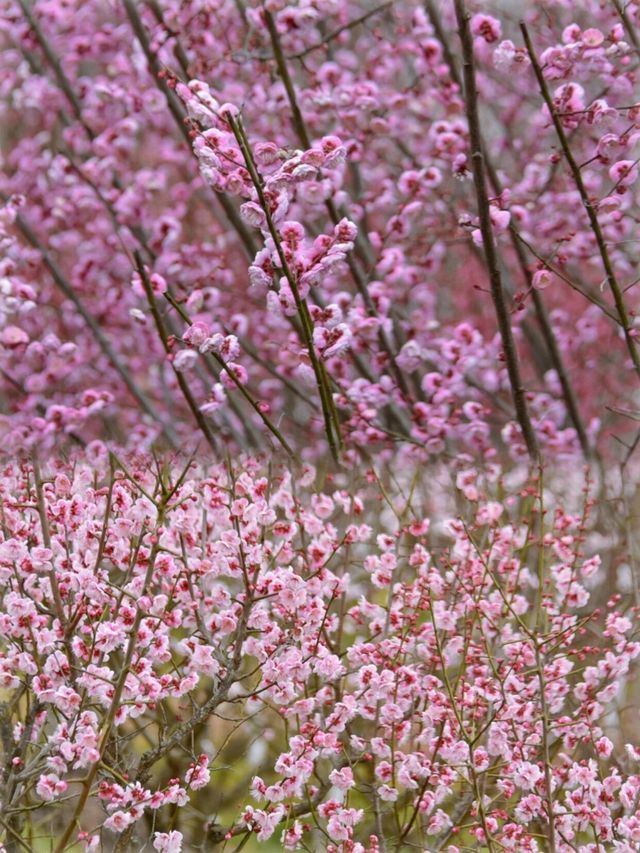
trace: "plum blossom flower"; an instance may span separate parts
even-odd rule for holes
[[[581,40],[585,46],[592,49],[600,47],[604,41],[604,36],[602,32],[595,28],[588,28],[582,32]]]
[[[623,192],[637,180],[638,174],[638,166],[635,161],[627,160],[620,160],[611,166],[609,170],[609,176],[616,186],[618,192]]]
[[[104,827],[118,833],[122,833],[134,820],[133,815],[129,812],[119,810],[114,812],[104,822]]]
[[[191,370],[194,366],[198,359],[198,354],[192,350],[182,350],[176,354],[172,362],[174,369],[179,372],[185,372]]]
[[[385,783],[377,788],[377,792],[380,799],[386,802],[395,802],[398,798],[399,794],[396,788],[392,787]]]
[[[51,801],[61,794],[65,792],[68,786],[66,781],[62,780],[55,774],[44,774],[39,777],[36,787],[36,792],[41,799],[45,801]]]
[[[7,325],[0,333],[0,342],[6,349],[13,349],[29,343],[29,335],[22,329],[13,325]]]
[[[200,755],[196,764],[192,764],[185,775],[185,781],[192,790],[196,790],[206,786],[210,780],[210,772],[208,768],[209,758],[206,754]]]
[[[339,323],[332,328],[320,327],[315,328],[313,334],[313,340],[317,350],[322,357],[326,359],[338,355],[351,346],[352,336],[351,330],[347,324],[343,323]]]
[[[482,38],[489,43],[493,43],[499,40],[501,36],[501,24],[495,17],[479,13],[472,16],[470,23],[470,28],[473,35]]]
[[[303,835],[303,827],[299,820],[295,820],[292,825],[283,832],[282,839],[283,846],[288,850],[296,850]]]
[[[167,833],[161,832],[154,833],[153,848],[161,853],[182,853],[183,836],[181,832],[173,830]]]
[[[526,790],[533,790],[543,775],[542,771],[538,765],[525,761],[517,763],[513,777],[515,784]]]
[[[240,212],[247,223],[257,228],[266,229],[267,223],[266,215],[260,206],[254,202],[246,202],[241,205]]]
[[[540,269],[535,272],[532,277],[532,286],[537,290],[544,290],[552,284],[554,276],[549,269]]]
[[[199,348],[209,336],[209,330],[207,325],[201,321],[197,321],[190,326],[183,334],[183,341],[186,343]]]
[[[335,768],[329,775],[329,781],[338,788],[343,791],[349,790],[354,784],[354,779],[352,770],[348,766],[339,770]]]

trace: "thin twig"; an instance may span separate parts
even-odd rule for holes
[[[18,0],[21,9],[55,75],[57,84],[66,97],[70,104],[75,118],[83,128],[91,141],[95,138],[95,134],[91,128],[84,120],[80,102],[63,70],[60,60],[52,49],[38,21],[32,12],[26,0]]]
[[[337,28],[328,34],[323,39],[296,53],[288,55],[287,59],[301,59],[308,55],[308,54],[324,47],[329,43],[333,41],[343,33],[365,22],[365,21],[392,6],[392,0],[388,2],[383,3],[360,16]]]
[[[301,817],[312,812],[315,806],[319,804],[329,789],[331,787],[325,783],[318,788],[313,797],[306,801],[290,807],[280,820],[280,824],[293,818]],[[227,830],[214,828],[210,829],[209,840],[215,844],[221,843],[229,837],[233,837],[247,832],[247,825],[243,822],[235,824]]]
[[[339,453],[342,443],[339,419],[333,398],[328,376],[324,363],[318,358],[313,340],[313,323],[307,303],[300,293],[297,282],[288,264],[279,235],[272,218],[271,211],[263,190],[262,181],[254,161],[247,136],[241,121],[231,116],[227,116],[227,120],[236,138],[265,216],[268,230],[276,248],[284,274],[293,295],[302,328],[303,337],[316,378],[325,424],[325,431],[334,460],[338,461]]]
[[[174,37],[174,54],[185,76],[189,76],[189,61],[186,53],[179,40],[175,37],[176,33],[171,30],[165,22],[161,8],[156,0],[147,0],[147,4],[152,11],[158,22],[163,27],[170,36]]]
[[[152,48],[143,23],[138,13],[137,4],[132,0],[123,0],[124,7],[132,27],[146,57],[150,73],[159,89],[164,95],[173,119],[192,152],[192,141],[185,123],[186,113],[181,103],[175,94],[169,87],[161,74],[162,66]],[[229,198],[224,193],[213,191],[223,209],[227,218],[237,233],[251,260],[256,255],[257,248],[253,235],[246,226]]]
[[[169,355],[171,351],[169,344],[168,335],[162,318],[154,297],[151,282],[147,274],[141,254],[137,249],[134,253],[137,270],[143,285],[158,334],[160,338],[166,354]],[[183,374],[171,363],[177,382],[199,428],[212,450],[217,453],[218,449],[215,439],[204,416],[192,394]]]
[[[55,284],[65,297],[71,301],[91,331],[96,342],[114,368],[133,397],[142,409],[147,414],[156,422],[160,424],[163,432],[170,443],[174,448],[178,446],[178,438],[172,427],[164,422],[148,398],[137,385],[123,362],[113,348],[97,321],[84,305],[79,297],[36,234],[21,214],[16,214],[15,222],[25,238],[38,252],[44,265],[49,272]]]
[[[518,234],[512,225],[509,230],[512,245],[522,274],[525,279],[528,289],[532,294],[533,304],[552,365],[558,377],[569,417],[576,431],[583,454],[587,458],[592,454],[586,430],[579,409],[575,393],[569,379],[549,316],[542,295],[532,287],[532,277],[522,245],[518,241]],[[449,68],[451,78],[462,92],[462,83],[439,15],[432,0],[426,0],[425,7],[431,23],[442,46],[445,59]],[[489,180],[496,195],[500,195],[503,188],[494,164],[482,140],[484,158]],[[527,333],[528,325],[522,329]]]
[[[112,732],[125,684],[133,659],[138,641],[138,635],[145,611],[139,607],[130,630],[130,635],[119,676],[114,687],[113,694],[106,718],[101,729],[99,744],[100,758],[104,756]],[[89,798],[92,786],[100,767],[100,761],[95,761],[82,782],[82,789],[72,816],[55,848],[54,853],[64,853]],[[160,549],[160,530],[165,520],[166,508],[166,494],[158,505],[158,513],[151,538],[153,542],[149,553],[148,562],[140,594],[145,595],[153,577],[156,559]]]
[[[614,6],[623,24],[627,36],[633,45],[636,52],[640,55],[640,43],[635,26],[628,16],[626,9],[619,0],[612,0]]]
[[[301,144],[308,150],[311,146],[311,140],[297,98],[293,81],[290,75],[273,16],[266,8],[264,14],[271,40],[278,71],[284,85],[291,110],[294,129]],[[378,313],[368,288],[366,279],[352,257],[348,255],[346,263],[369,316],[378,318]],[[389,359],[394,376],[399,388],[407,399],[412,398],[404,376],[398,365],[390,342],[384,329],[380,323],[377,334],[380,345]],[[336,226],[342,217],[332,198],[324,202],[332,223]],[[366,262],[372,262],[367,247],[363,244],[359,229],[354,244],[354,248]]]
[[[291,447],[280,431],[270,419],[256,400],[251,395],[232,368],[224,360],[220,355],[212,351],[212,355],[222,369],[224,369],[244,398],[251,406],[267,428],[276,439],[290,457],[295,458],[296,454]],[[168,290],[164,295],[167,300],[189,326],[193,323],[185,310],[178,303]]]
[[[520,243],[546,268],[551,271],[575,291],[601,310],[610,319],[619,326],[620,320],[613,309],[589,290],[581,287],[567,275],[563,272],[559,265],[552,263],[549,257],[545,258],[532,246],[517,228],[513,227],[512,232]]]

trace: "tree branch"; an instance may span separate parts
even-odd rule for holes
[[[637,374],[640,378],[640,357],[632,334],[622,290],[616,276],[606,243],[597,215],[595,206],[588,195],[579,166],[574,158],[560,119],[556,112],[554,104],[532,44],[526,25],[521,22],[520,27],[538,84],[551,118],[563,152],[589,220],[590,225],[596,241],[608,283],[610,287],[623,331],[628,351]]]
[[[489,277],[491,294],[495,310],[517,417],[529,455],[533,461],[539,458],[539,448],[531,420],[526,399],[526,392],[522,382],[517,351],[512,331],[501,278],[490,215],[489,201],[485,183],[485,170],[478,110],[472,38],[469,25],[469,17],[463,0],[454,0],[464,62],[465,100],[469,130],[472,166],[480,227]]]

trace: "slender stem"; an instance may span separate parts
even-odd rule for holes
[[[552,365],[559,379],[568,415],[575,429],[584,457],[588,458],[591,454],[588,437],[579,409],[575,393],[568,376],[556,338],[542,295],[532,287],[532,277],[523,248],[519,241],[515,227],[511,225],[509,232],[512,245],[522,274],[531,293],[536,314]],[[433,0],[426,0],[425,7],[431,23],[442,46],[445,59],[447,63],[452,80],[462,92],[462,82],[441,21]],[[493,161],[483,143],[483,153],[488,177],[495,193],[499,195],[503,188]],[[522,326],[525,333],[529,327]]]
[[[528,286],[533,296],[534,305],[545,342],[561,387],[567,412],[576,432],[583,455],[587,459],[592,455],[592,451],[584,424],[579,409],[575,392],[564,365],[556,337],[554,333],[544,301],[538,291],[532,287],[532,276],[526,265],[521,264],[521,269],[525,275]],[[521,246],[515,238],[513,247],[518,246],[517,253],[521,252]]]
[[[49,272],[55,284],[65,297],[71,301],[91,331],[95,341],[108,359],[133,397],[145,413],[161,425],[163,433],[173,447],[178,447],[178,440],[175,432],[170,425],[165,423],[155,409],[151,402],[135,382],[124,363],[114,349],[98,323],[93,316],[84,305],[72,286],[67,280],[36,234],[21,214],[17,214],[15,222],[26,239],[39,253],[43,263]]]
[[[152,315],[166,354],[170,355],[170,349],[167,332],[153,293],[152,286],[146,271],[140,252],[135,250],[134,255],[138,272],[144,288]],[[183,374],[174,367],[172,362],[172,367],[178,384],[198,426],[212,450],[216,453],[218,449],[214,437],[204,416],[193,396]]]
[[[512,226],[511,230],[518,242],[522,244],[536,259],[574,290],[591,303],[597,307],[616,324],[620,325],[620,321],[614,309],[609,307],[606,303],[599,299],[594,293],[579,286],[567,275],[563,271],[561,265],[552,263],[549,256],[544,257],[526,240],[518,229]]]
[[[52,69],[57,82],[71,104],[74,116],[83,127],[91,141],[95,138],[94,132],[83,119],[81,103],[64,72],[60,61],[33,15],[25,0],[20,0],[21,7]],[[251,235],[226,196],[219,194],[219,200],[229,220],[238,233],[250,255],[256,251]],[[185,116],[183,107],[172,91],[160,77],[156,81],[164,93],[172,115],[191,150],[191,140],[184,122]],[[141,21],[136,10],[132,7],[130,20],[147,58],[151,71],[156,74],[160,72],[161,66],[151,48]],[[119,224],[113,208],[106,200],[98,188],[74,162],[70,152],[62,145],[63,150],[77,174],[90,185],[98,198],[107,209],[117,232]],[[137,225],[130,225],[129,229],[152,257],[152,251],[149,247],[142,228]],[[180,43],[176,39],[176,55],[184,73],[188,70],[186,56]],[[156,2],[150,0],[149,5],[157,19],[164,25],[161,11]],[[112,182],[117,189],[123,189],[120,181],[115,174]],[[32,63],[32,58],[25,53],[25,59]],[[127,252],[126,246],[123,242],[123,249]]]
[[[83,171],[74,161],[70,152],[63,147],[63,151],[75,173],[90,187],[111,218],[115,233],[117,234],[125,254],[130,257],[130,252],[125,242],[120,235],[120,230],[123,226],[119,223],[113,206],[104,196],[96,185],[85,175]],[[147,235],[142,227],[135,225],[129,225],[128,228],[148,257],[152,261],[156,258],[156,254],[149,244]],[[259,444],[252,423],[248,421],[244,423],[247,439],[252,446],[257,448]],[[234,427],[230,420],[225,418],[224,423],[225,429],[238,440],[238,436]],[[229,405],[231,410],[237,417],[240,422],[244,421],[234,400],[230,398]],[[171,318],[167,316],[166,321],[169,334],[177,335]],[[208,370],[218,380],[219,374],[211,369],[209,362],[204,362]],[[204,372],[196,368],[197,373],[202,382],[206,384],[206,376],[202,376]],[[114,187],[121,188],[119,180],[114,176]]]
[[[557,113],[540,65],[536,56],[526,25],[521,22],[520,27],[528,54],[542,95],[550,115],[564,155],[573,177],[575,184],[588,217],[599,251],[606,276],[606,280],[610,287],[623,331],[628,351],[637,374],[640,378],[640,357],[632,334],[632,330],[628,317],[622,289],[617,279],[597,214],[595,205],[590,198],[583,180],[580,168],[573,155],[561,121]]]
[[[271,40],[278,71],[283,83],[291,110],[293,126],[300,142],[307,150],[311,147],[311,141],[305,121],[299,106],[293,81],[290,74],[272,13],[265,9],[264,14]],[[396,383],[408,400],[411,395],[405,377],[398,365],[391,344],[381,324],[378,329],[378,338],[381,347],[389,359]],[[348,255],[347,262],[352,278],[370,316],[377,317],[378,313],[369,292],[365,278],[352,257]],[[324,204],[334,225],[339,222],[341,216],[333,200],[329,197]],[[355,249],[367,260],[367,247],[363,245],[359,231],[355,243]]]
[[[548,833],[549,853],[556,853],[555,830],[552,783],[551,762],[549,743],[549,721],[545,690],[544,666],[541,654],[540,645],[536,639],[535,646],[536,667],[538,675],[540,695],[542,726],[542,744],[545,780],[546,794],[546,807],[548,819]]]
[[[16,849],[15,845],[17,841],[20,845],[30,853],[35,853],[32,847],[25,842],[11,825],[4,820],[0,814],[0,825],[2,825],[12,838],[11,840],[7,839],[7,850],[12,851]]]
[[[53,70],[57,84],[66,97],[70,104],[75,117],[85,131],[90,140],[95,139],[95,134],[89,125],[84,121],[81,104],[62,67],[60,60],[51,47],[37,19],[33,14],[26,0],[18,0],[20,7],[42,50],[47,61]]]
[[[267,428],[274,436],[289,456],[295,458],[295,453],[280,431],[261,408],[259,404],[240,381],[235,372],[217,353],[211,353],[218,363],[227,373],[245,399],[251,406]],[[170,293],[166,291],[165,296],[167,300],[187,324],[191,325],[192,321],[187,312],[178,303]]]
[[[246,337],[243,337],[234,331],[242,349],[259,365],[280,382],[297,397],[310,407],[318,411],[317,402],[309,396],[291,380],[285,375],[279,372],[269,361],[262,357],[254,347],[249,342]],[[232,333],[225,327],[224,327],[225,333]]]
[[[273,17],[270,11],[264,8],[264,17],[271,40],[278,70],[286,91],[292,114],[292,122],[300,141],[307,150],[311,147],[311,141],[298,104],[292,80],[288,70]]]
[[[544,609],[543,602],[546,585],[545,571],[546,565],[544,545],[545,537],[545,528],[544,489],[543,482],[544,472],[540,466],[539,474],[538,517],[539,527],[538,536],[540,544],[538,554],[538,601],[534,629],[529,636],[535,648],[535,655],[540,694],[540,703],[542,730],[542,756],[544,764],[546,795],[546,806],[548,821],[549,853],[556,853],[552,782],[551,761],[549,743],[549,717],[546,696],[546,688],[542,647],[545,637],[549,635],[548,615]]]
[[[133,30],[141,46],[147,60],[150,72],[157,86],[164,95],[175,123],[192,151],[192,141],[185,123],[186,113],[180,101],[160,74],[163,69],[156,54],[152,49],[146,30],[138,12],[137,3],[132,0],[122,0]],[[253,235],[246,226],[229,198],[223,193],[215,191],[216,196],[227,218],[237,233],[250,258],[254,258],[257,248]]]
[[[189,61],[186,52],[177,38],[174,38],[174,54],[180,66],[182,71],[185,76],[191,76],[189,72]],[[153,13],[156,19],[172,36],[175,35],[165,23],[162,11],[157,0],[147,0],[147,4]]]
[[[489,277],[491,294],[495,310],[517,417],[529,455],[533,461],[539,457],[539,449],[528,408],[525,389],[522,382],[517,351],[509,318],[498,261],[490,215],[490,207],[485,181],[485,171],[478,108],[473,51],[473,42],[469,25],[470,16],[466,10],[464,0],[454,0],[464,62],[465,99],[470,138],[471,156],[480,227]]]
[[[34,452],[33,459],[33,468],[36,491],[38,511],[42,535],[42,540],[46,549],[51,550],[51,540],[47,514],[47,510],[41,474],[37,456]],[[65,645],[69,664],[73,664],[73,657],[66,629],[66,622],[63,605],[55,569],[53,567],[48,574],[56,613],[60,626],[60,630],[64,631]]]
[[[627,36],[631,42],[636,52],[640,55],[640,41],[635,26],[628,16],[626,9],[626,5],[624,5],[618,0],[612,0],[614,6],[623,24]]]
[[[138,632],[144,616],[144,611],[138,608],[131,630],[121,670],[114,688],[113,696],[101,732],[99,747],[100,758],[103,757],[110,738],[127,677],[134,655],[138,639]],[[96,761],[91,767],[83,781],[83,786],[75,810],[54,850],[54,853],[64,853],[74,831],[83,812],[90,795],[92,785],[100,767],[100,761]],[[152,534],[153,543],[149,553],[148,564],[141,591],[141,596],[145,595],[154,573],[156,559],[160,549],[160,531],[165,519],[165,495],[158,506],[158,513]]]
[[[331,786],[325,783],[319,786],[313,797],[305,802],[302,802],[290,807],[280,820],[279,823],[283,823],[292,818],[301,817],[313,812],[315,808],[322,800]],[[217,844],[221,843],[226,839],[240,835],[247,832],[247,828],[244,822],[239,822],[230,827],[228,830],[214,828],[210,829],[209,838],[212,844]]]
[[[340,424],[328,377],[324,363],[318,358],[313,341],[313,323],[307,303],[300,293],[297,282],[290,268],[262,186],[262,181],[254,161],[247,136],[241,121],[229,115],[227,119],[240,148],[267,222],[267,227],[276,248],[283,271],[293,295],[301,324],[303,337],[315,375],[321,401],[327,437],[334,460],[338,461],[341,444]]]
[[[326,35],[323,39],[296,53],[288,56],[289,59],[302,59],[310,53],[325,47],[343,33],[365,22],[370,18],[391,7],[393,3],[392,0],[387,1],[371,9],[360,16],[337,28]]]

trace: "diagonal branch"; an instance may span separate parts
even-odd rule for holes
[[[240,120],[228,115],[227,120],[236,138],[265,216],[269,233],[275,245],[283,271],[293,295],[302,329],[303,338],[315,376],[321,402],[327,438],[334,460],[338,461],[339,453],[342,448],[342,441],[339,418],[335,404],[327,371],[323,361],[318,357],[313,340],[313,321],[306,301],[300,293],[297,282],[290,268],[277,230],[273,221],[270,207],[263,190],[262,181],[257,169],[246,133]]]
[[[610,287],[623,331],[627,348],[636,372],[640,378],[640,358],[633,335],[627,312],[622,289],[617,279],[602,230],[597,216],[596,207],[590,198],[583,180],[580,168],[573,155],[561,121],[558,115],[532,44],[526,25],[521,22],[520,27],[539,88],[548,110],[561,146],[562,151],[573,177],[573,179],[588,217],[591,229],[594,235],[606,276],[606,280]]]
[[[70,104],[75,118],[84,129],[89,139],[92,140],[96,137],[93,131],[83,118],[81,104],[62,67],[61,62],[49,43],[37,19],[34,15],[26,0],[18,0],[20,7],[40,46],[48,63],[51,67],[59,87],[66,97]]]
[[[392,6],[392,0],[387,1],[369,10],[360,16],[337,28],[326,35],[323,39],[296,53],[288,55],[287,59],[300,59],[317,50],[324,48],[343,33],[365,22],[370,18],[384,11]]]
[[[631,42],[637,54],[640,55],[640,42],[635,25],[631,20],[627,12],[627,8],[628,3],[624,5],[618,0],[612,0],[614,6],[623,24],[627,36]]]
[[[530,457],[535,461],[539,456],[539,448],[530,416],[520,370],[518,355],[511,327],[498,261],[490,215],[490,207],[485,181],[485,169],[478,109],[472,38],[469,25],[469,16],[463,0],[455,0],[455,9],[462,49],[464,64],[465,100],[469,130],[473,176],[476,193],[479,220],[490,283],[490,289],[504,352],[504,356],[512,392],[517,419]]]
[[[286,60],[272,14],[265,8],[264,15],[272,44],[278,71],[284,86],[292,113],[292,124],[301,144],[308,150],[311,146],[310,136],[296,97],[295,87],[287,66]],[[387,356],[396,382],[406,399],[411,399],[411,394],[404,375],[398,364],[390,341],[381,323],[378,329],[378,339],[381,347]],[[346,263],[369,316],[378,318],[378,314],[373,300],[367,286],[367,282],[352,257],[348,255]],[[368,248],[363,242],[358,228],[354,246],[356,250],[365,261],[370,260]],[[341,216],[333,200],[329,197],[324,204],[334,225],[338,223]],[[391,4],[386,4],[371,12],[379,10]]]
[[[268,430],[277,440],[290,458],[296,458],[295,453],[279,429],[271,420],[258,402],[246,388],[230,365],[215,351],[210,354],[217,363],[228,375],[240,393],[253,409]],[[165,294],[165,298],[177,312],[187,325],[192,325],[192,320],[168,290]]]
[[[579,440],[583,454],[587,459],[591,454],[588,436],[582,419],[574,390],[568,376],[542,294],[532,286],[532,276],[523,247],[519,241],[517,229],[512,224],[509,229],[510,238],[520,269],[532,298],[535,312],[549,356],[552,365],[559,379],[566,408]],[[431,23],[442,46],[444,55],[452,80],[462,92],[462,82],[439,15],[435,6],[435,0],[426,0],[425,7]],[[496,168],[484,144],[483,152],[488,178],[495,194],[499,196],[503,189]],[[523,331],[529,336],[528,331],[531,327],[522,325]],[[533,347],[536,343],[529,338]]]
[[[169,337],[153,294],[152,286],[146,271],[140,252],[135,249],[134,256],[137,270],[141,279],[158,334],[161,340],[166,354],[170,355]],[[214,453],[218,452],[216,442],[203,413],[200,409],[182,373],[176,369],[172,362],[172,367],[178,384],[197,425]]]
[[[156,422],[160,424],[163,432],[173,448],[178,446],[178,440],[174,430],[170,425],[165,423],[155,409],[151,402],[135,382],[124,363],[114,349],[95,318],[88,310],[36,234],[21,214],[16,214],[16,223],[25,238],[39,253],[43,263],[49,272],[55,284],[65,297],[71,301],[91,331],[97,344],[114,368],[133,397],[137,402],[142,410]]]
[[[192,151],[192,141],[185,123],[186,114],[180,101],[161,75],[162,66],[151,46],[146,30],[138,12],[137,4],[132,0],[123,0],[124,7],[134,32],[146,57],[150,73],[158,87],[164,95],[173,118],[191,151]],[[237,233],[251,259],[256,255],[257,247],[253,236],[245,224],[231,201],[224,193],[214,192],[227,218]]]

